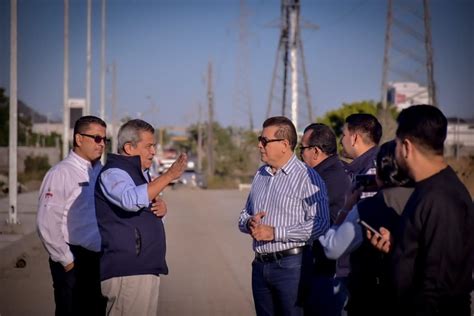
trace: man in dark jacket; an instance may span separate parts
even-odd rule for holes
[[[148,173],[155,151],[154,130],[152,125],[137,119],[126,122],[118,131],[118,149],[119,155],[109,154],[107,162],[100,173],[95,192],[96,214],[102,240],[101,275],[101,285],[102,293],[107,299],[107,315],[157,315],[159,287],[160,280],[159,275],[169,273],[165,260],[166,242],[162,218],[166,213],[166,204],[157,196],[173,180],[179,178],[186,166],[187,160],[186,155],[181,155],[173,165],[161,176],[151,181]]]
[[[335,223],[339,210],[343,208],[345,194],[349,191],[351,182],[348,176],[345,172],[342,163],[339,159],[337,153],[337,143],[335,134],[328,126],[319,123],[315,123],[306,127],[301,141],[300,150],[301,159],[308,165],[316,170],[325,182],[328,193],[331,225]],[[336,261],[328,259],[325,255],[322,247],[317,239],[313,244],[314,265],[312,271],[312,281],[310,287],[310,294],[305,304],[305,312],[309,315],[322,315],[327,316],[340,314],[345,300],[345,295],[339,291],[339,287],[335,279]]]

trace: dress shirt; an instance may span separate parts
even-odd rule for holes
[[[331,259],[337,259],[343,255],[351,252],[355,249],[359,247],[363,240],[363,233],[362,228],[359,223],[359,214],[357,206],[356,204],[351,211],[347,215],[342,224],[338,225],[333,225],[324,235],[319,237],[319,240],[324,249],[326,256]]]
[[[260,253],[269,253],[306,245],[312,240],[325,233],[329,226],[329,210],[327,192],[323,181],[317,172],[307,166],[293,154],[289,161],[280,169],[273,174],[270,166],[266,165],[259,168],[254,178],[245,208],[241,212],[239,220],[239,229],[245,233],[249,233],[247,222],[255,214],[263,211],[267,213],[260,222],[274,227],[274,241],[253,241],[253,250]]]
[[[37,219],[37,227],[40,238],[53,261],[58,262],[65,266],[75,260],[69,248],[68,244],[80,246],[92,251],[100,252],[101,241],[95,213],[94,190],[96,180],[102,166],[99,160],[92,166],[90,162],[71,151],[67,157],[49,170],[44,179],[40,189]]]
[[[123,210],[135,212],[149,205],[150,203],[147,190],[148,184],[136,185],[128,173],[121,169],[117,168],[110,168],[101,173],[100,180],[100,186],[104,194],[108,200],[123,209]],[[143,171],[146,180],[151,181],[147,170]]]

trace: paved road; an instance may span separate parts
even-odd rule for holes
[[[171,274],[162,278],[160,290],[159,315],[253,315],[254,311],[250,285],[250,264],[252,257],[250,238],[239,232],[236,223],[239,212],[245,201],[247,192],[229,190],[217,191],[208,191],[180,189],[165,191],[165,197],[169,211],[165,221],[168,242],[167,259]],[[7,267],[0,270],[0,316],[31,315],[54,315],[54,307],[51,283],[46,253],[37,239],[31,237],[26,252],[26,268]],[[35,193],[22,197],[21,201],[30,205],[29,210],[35,209],[34,204],[36,197]],[[24,218],[31,224],[31,215],[24,214]],[[5,200],[0,200],[0,210],[4,207]],[[7,215],[2,210],[0,216]]]

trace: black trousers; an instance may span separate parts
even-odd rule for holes
[[[72,315],[105,315],[106,299],[101,295],[100,280],[100,254],[86,249],[82,247],[70,245],[70,248],[74,256],[74,268],[66,273],[62,264],[49,260],[50,267],[53,281],[54,295],[56,307],[55,316]]]

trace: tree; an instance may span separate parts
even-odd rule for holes
[[[373,101],[361,101],[347,104],[343,104],[340,108],[328,112],[322,117],[317,120],[320,123],[324,123],[332,128],[338,138],[341,136],[344,123],[347,116],[357,113],[367,113],[376,116],[383,128],[383,135],[381,143],[394,138],[395,126],[395,119],[398,114],[396,108],[392,107],[387,108],[386,110],[382,109],[381,104]]]
[[[342,135],[342,128],[344,124],[346,117],[352,114],[359,113],[366,113],[376,115],[377,113],[377,104],[372,101],[361,101],[347,104],[343,103],[343,104],[340,108],[328,112],[322,117],[317,119],[317,122],[325,124],[332,128],[338,138]]]
[[[5,94],[5,89],[0,87],[0,146],[8,146],[9,140],[9,98]],[[32,128],[31,117],[23,114],[24,113],[18,113],[18,145],[26,145],[27,141],[30,136],[32,132]],[[22,103],[20,100],[18,103]]]
[[[213,145],[215,156],[215,174],[217,178],[234,181],[240,178],[248,178],[253,174],[258,166],[258,160],[256,148],[256,140],[257,136],[254,132],[238,128],[229,127],[225,128],[219,125],[216,121],[213,125],[214,141]],[[197,152],[198,130],[197,125],[192,125],[188,129],[190,153],[195,155]],[[205,123],[202,127],[204,146],[207,146],[207,130]],[[206,166],[207,162],[205,158],[203,164]],[[204,153],[207,152],[205,148],[203,148]]]

